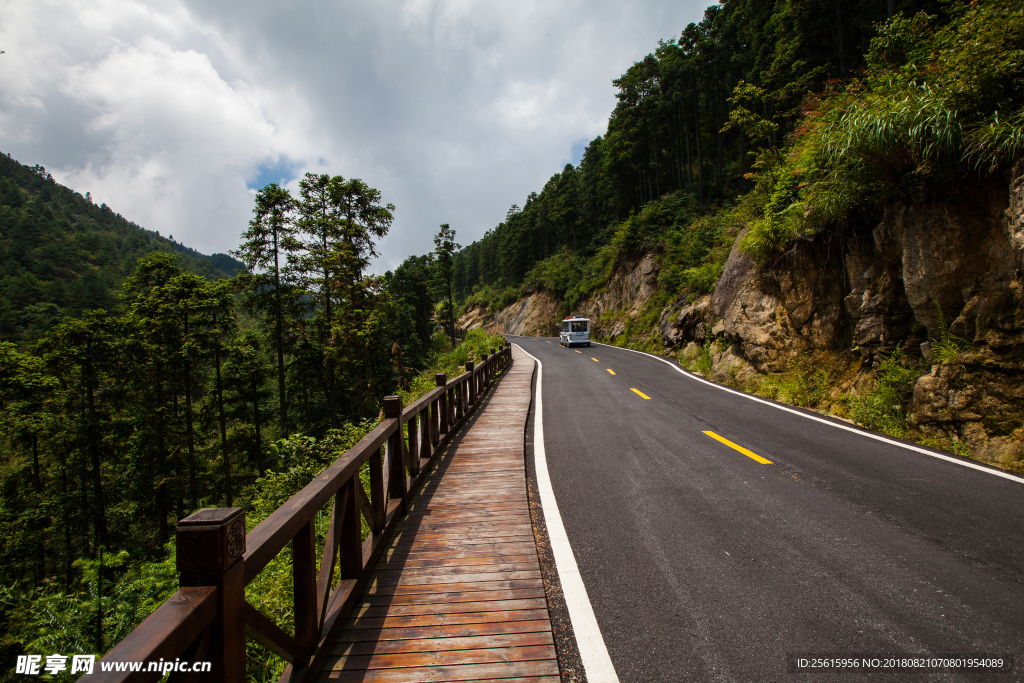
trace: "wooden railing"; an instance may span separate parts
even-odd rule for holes
[[[212,681],[238,683],[245,682],[246,639],[251,638],[289,662],[280,683],[306,681],[318,670],[330,644],[369,577],[387,537],[401,517],[407,501],[442,448],[477,405],[498,372],[511,365],[511,347],[507,344],[501,351],[466,364],[466,371],[449,381],[443,373],[436,376],[437,388],[403,409],[399,396],[384,399],[384,421],[294,496],[246,535],[244,510],[240,508],[203,509],[180,521],[176,530],[176,556],[181,588],[103,658],[103,662],[149,662],[212,662],[210,673],[171,672],[170,681]],[[290,634],[246,601],[245,588],[287,544],[292,543],[294,634]],[[98,662],[93,673],[78,680],[98,683],[156,681],[164,674],[156,672],[102,672]],[[331,503],[329,526],[318,570],[316,559],[315,516]],[[359,478],[360,467],[369,462],[370,490],[367,494]],[[362,518],[366,521],[371,533],[361,541]],[[336,567],[340,580],[333,581]]]

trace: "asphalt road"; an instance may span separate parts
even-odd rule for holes
[[[552,339],[509,337],[543,363],[543,427],[552,486],[590,601],[621,682],[686,681],[1024,680],[1024,480],[1012,481],[812,421],[701,383],[648,356],[606,346],[566,349]],[[1011,656],[1017,660],[1010,672],[919,669],[855,673],[833,669],[794,673],[786,656],[798,653],[911,657],[946,653]],[[744,453],[704,432],[710,432],[749,452]]]

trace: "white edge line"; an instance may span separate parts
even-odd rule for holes
[[[605,344],[598,342],[592,342],[599,345],[632,352],[647,356],[668,365],[688,378],[759,403],[814,421],[868,438],[932,457],[940,459],[965,467],[977,470],[1013,481],[1020,484],[1024,484],[1024,479],[1017,476],[972,463],[964,461],[875,434],[840,424],[777,404],[746,393],[729,388],[694,375],[668,360],[653,354],[632,349]]]
[[[551,484],[544,445],[542,401],[542,365],[539,359],[525,351],[521,345],[516,344],[522,352],[536,361],[537,369],[534,444],[535,469],[543,514],[556,567],[588,683],[620,683],[610,658],[579,570],[561,518]]]

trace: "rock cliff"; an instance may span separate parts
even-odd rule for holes
[[[689,359],[707,348],[712,378],[741,385],[790,371],[812,358],[836,368],[834,394],[870,389],[876,367],[898,349],[915,377],[908,417],[914,436],[953,446],[989,462],[1024,468],[1024,180],[1024,160],[1008,179],[961,185],[941,196],[886,206],[874,220],[864,219],[795,243],[786,253],[762,265],[740,252],[741,232],[712,294],[685,293],[661,311],[659,319],[646,334],[667,350]],[[595,337],[611,340],[649,313],[658,293],[658,258],[651,254],[619,264],[602,288],[580,302],[572,313],[591,318]],[[562,311],[557,297],[545,292],[536,292],[491,316],[469,310],[459,325],[478,325],[510,334],[554,335]]]
[[[474,307],[468,310],[459,318],[457,325],[463,329],[483,328],[495,333],[530,336],[557,336],[557,322],[559,318],[560,302],[553,294],[543,291],[535,291],[513,304],[493,314],[489,314],[483,307]]]
[[[691,302],[684,297],[662,312],[661,332],[667,346],[698,345],[709,337],[719,337],[727,348],[716,353],[713,374],[755,372],[765,374],[783,372],[806,352],[829,353],[849,363],[852,355],[861,361],[861,377],[850,384],[864,385],[879,359],[899,346],[922,373],[914,384],[909,418],[918,434],[940,442],[963,443],[976,458],[1016,466],[1024,457],[1024,277],[1024,165],[1017,165],[1007,191],[1006,183],[965,184],[937,200],[887,206],[876,224],[864,223],[798,243],[776,261],[758,266],[734,247],[713,295]]]

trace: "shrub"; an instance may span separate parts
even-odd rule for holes
[[[882,357],[876,370],[873,385],[870,389],[858,396],[853,396],[849,400],[851,418],[858,424],[900,438],[905,437],[909,430],[907,416],[909,404],[913,394],[913,385],[919,373],[905,366],[901,349],[897,348],[892,354]]]

